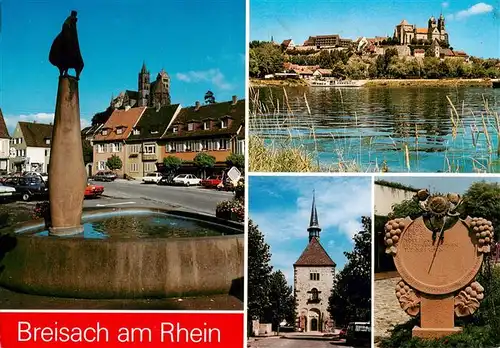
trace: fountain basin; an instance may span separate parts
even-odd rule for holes
[[[124,298],[159,298],[229,293],[235,282],[240,282],[244,274],[244,238],[243,225],[200,214],[162,209],[124,208],[93,211],[83,214],[84,234],[64,237],[48,236],[43,220],[20,225],[9,231],[5,231],[0,241],[0,285],[11,290],[38,295],[61,297],[103,299]],[[156,223],[166,225],[173,223],[175,232],[162,235]],[[139,221],[146,221],[139,230],[133,228],[131,217]],[[196,237],[185,237],[190,228]],[[120,218],[128,217],[119,224]],[[113,233],[111,226],[117,227]],[[156,231],[152,236],[148,231]],[[89,223],[95,228],[89,229]],[[186,225],[181,228],[178,223]]]

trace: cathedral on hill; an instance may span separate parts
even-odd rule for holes
[[[138,90],[136,91],[127,90],[119,94],[116,98],[112,97],[110,105],[113,108],[139,107],[144,106],[153,107],[157,107],[157,108],[171,104],[170,89],[170,78],[163,68],[157,75],[155,81],[151,82],[150,79],[150,73],[147,69],[144,62],[143,65],[138,75]]]
[[[442,13],[437,21],[433,15],[429,19],[427,28],[417,28],[416,25],[409,24],[406,20],[402,20],[396,27],[394,33],[394,38],[400,45],[419,44],[424,43],[430,44],[437,40],[439,43],[449,45],[449,38],[445,28],[445,19]]]
[[[304,251],[294,265],[294,293],[297,307],[297,319],[296,326],[299,331],[306,332],[332,332],[334,328],[334,324],[330,317],[328,310],[328,302],[334,285],[335,269],[336,265],[320,243],[320,235],[321,229],[319,225],[314,193],[313,197],[309,227],[308,226],[309,241]]]

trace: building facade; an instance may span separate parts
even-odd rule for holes
[[[10,141],[10,172],[17,172],[32,171],[44,173],[48,172],[48,168],[50,159],[50,153],[52,133],[53,128],[52,124],[45,124],[34,122],[18,122]]]
[[[245,100],[238,100],[234,95],[231,101],[211,104],[201,105],[198,101],[194,107],[182,108],[170,127],[166,130],[161,139],[162,154],[161,158],[169,156],[175,156],[188,164],[193,161],[197,154],[203,152],[215,157],[217,167],[225,167],[226,158],[233,153],[244,154],[244,136]]]
[[[336,264],[330,257],[321,244],[319,239],[321,230],[319,226],[314,194],[313,199],[309,226],[308,230],[309,236],[309,242],[304,251],[294,265],[294,293],[296,302],[297,318],[296,326],[299,331],[306,332],[332,332],[334,328],[334,324],[330,317],[328,310],[328,301],[334,285],[335,271]]]
[[[169,129],[181,110],[181,104],[175,104],[158,108],[152,107],[147,108],[133,129],[126,141],[125,148],[125,153],[126,161],[125,172],[128,176],[135,177],[142,177],[149,173],[157,171],[157,163],[162,163],[164,154],[159,142],[162,136]]]
[[[115,171],[118,176],[124,176],[127,163],[125,148],[125,141],[131,133],[136,124],[139,120],[146,108],[144,107],[139,107],[135,108],[127,108],[123,110],[119,109],[114,110],[112,114],[104,125],[100,128],[100,132],[95,135],[93,141],[93,172],[108,170],[106,163],[109,158],[114,155],[118,156],[122,162],[122,167]]]
[[[0,174],[6,174],[10,172],[9,160],[10,156],[10,137],[1,108],[0,111]]]
[[[426,42],[430,44],[435,40],[440,41],[438,42],[449,44],[449,38],[445,28],[445,20],[442,13],[437,21],[432,15],[429,19],[427,28],[418,28],[414,25],[410,24],[406,20],[402,20],[395,28],[393,38],[401,45],[422,43]]]

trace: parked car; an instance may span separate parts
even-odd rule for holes
[[[147,175],[142,178],[142,182],[146,183],[144,184],[153,183],[158,183],[162,177],[162,174],[157,172],[153,172],[155,173],[151,173],[145,174]]]
[[[114,172],[110,171],[100,171],[95,174],[93,178],[96,181],[110,182],[114,181],[117,177],[117,176]]]
[[[7,186],[14,187],[16,191],[15,195],[20,195],[24,201],[28,201],[36,196],[44,196],[48,195],[48,183],[44,182],[41,176],[34,175],[32,176],[16,177],[12,177],[6,180],[4,183]]]
[[[206,179],[202,180],[201,181],[201,185],[206,188],[216,188],[222,182],[221,177],[222,176],[211,176]]]
[[[90,184],[92,183],[87,183],[84,193],[85,198],[95,198],[103,194],[104,190],[104,187],[100,185]]]
[[[15,194],[16,190],[14,187],[7,186],[2,183],[0,183],[0,199],[4,199],[8,197],[12,197]]]
[[[189,174],[181,174],[176,176],[173,180],[174,184],[178,184],[187,186],[196,185],[200,185],[201,179],[197,178],[195,175]]]
[[[352,322],[348,324],[346,335],[346,344],[351,345],[358,345],[362,346],[366,345],[369,346],[371,339],[371,324],[368,322]]]
[[[163,175],[161,179],[159,180],[157,184],[160,185],[170,185],[174,184],[173,180],[175,176],[176,175],[170,174],[166,175]]]
[[[48,182],[48,175],[47,173],[31,172],[24,172],[23,175],[24,176],[26,177],[39,176],[43,179],[44,182]]]

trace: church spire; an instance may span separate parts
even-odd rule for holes
[[[147,70],[146,65],[144,60],[143,62],[142,69],[141,68],[141,73],[145,73],[143,74],[147,73]]]
[[[310,222],[308,229],[307,229],[309,233],[309,242],[311,242],[313,238],[315,238],[319,240],[319,234],[321,230],[319,226],[318,218],[317,213],[315,201],[315,190],[313,190],[313,198],[311,211]]]

